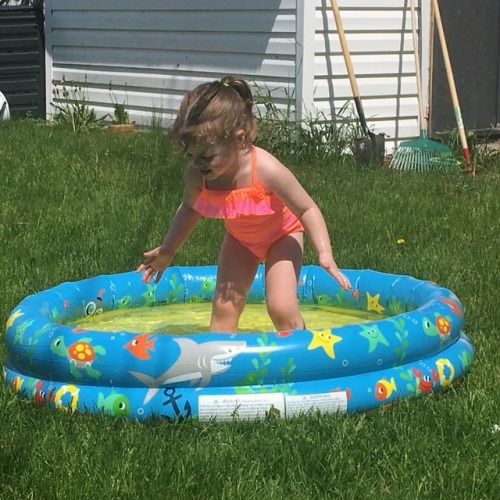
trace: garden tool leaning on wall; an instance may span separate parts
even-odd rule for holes
[[[330,0],[337,27],[338,34],[347,70],[352,91],[357,112],[364,136],[356,139],[355,144],[354,156],[358,165],[367,165],[371,163],[383,164],[385,149],[385,134],[376,134],[369,130],[366,120],[362,103],[348,47],[338,6],[337,0]]]

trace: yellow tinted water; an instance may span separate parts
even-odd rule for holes
[[[211,303],[191,303],[187,304],[173,304],[160,306],[120,309],[80,319],[70,324],[80,328],[112,332],[125,331],[136,333],[154,333],[185,334],[208,331],[208,327],[211,313]],[[353,323],[359,323],[381,319],[381,315],[363,311],[346,309],[328,306],[308,305],[301,305],[301,310],[308,329],[315,329],[328,328]],[[239,332],[261,332],[274,331],[274,327],[268,315],[264,304],[248,304],[245,309],[240,320]]]

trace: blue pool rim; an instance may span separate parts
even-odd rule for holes
[[[158,284],[145,284],[135,272],[98,276],[83,280],[64,283],[25,298],[12,311],[7,321],[6,340],[7,355],[3,370],[4,379],[14,392],[36,404],[73,412],[86,412],[146,420],[152,416],[173,420],[192,418],[225,420],[237,417],[247,419],[261,418],[271,411],[287,417],[310,412],[328,413],[369,411],[405,398],[428,394],[447,387],[467,373],[474,356],[473,344],[462,330],[464,317],[463,306],[453,292],[430,281],[370,270],[343,270],[353,285],[352,291],[345,291],[320,267],[311,265],[302,267],[297,294],[300,303],[326,305],[372,312],[381,316],[377,320],[322,329],[228,334],[203,332],[181,335],[119,331],[113,332],[80,329],[68,324],[86,315],[123,308],[179,303],[201,302],[212,300],[217,266],[169,267]],[[249,303],[265,302],[264,268],[260,266],[248,296]]]

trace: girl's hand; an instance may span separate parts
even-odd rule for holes
[[[319,255],[319,262],[320,266],[328,272],[331,276],[335,278],[342,288],[346,290],[351,290],[352,286],[349,280],[339,269],[331,253],[325,253]]]
[[[144,271],[142,281],[149,284],[154,277],[157,284],[162,276],[165,270],[170,264],[174,256],[169,254],[164,246],[160,246],[152,250],[144,253],[145,260],[136,270],[137,273]]]

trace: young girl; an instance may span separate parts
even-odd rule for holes
[[[138,267],[137,272],[145,271],[142,280],[148,284],[154,277],[158,281],[194,228],[203,216],[224,219],[226,231],[219,257],[217,279],[209,331],[236,332],[240,316],[246,304],[246,297],[260,262],[265,262],[266,305],[269,314],[277,331],[306,328],[297,301],[297,284],[303,256],[303,231],[307,233],[318,256],[319,264],[333,276],[344,289],[350,289],[351,285],[334,260],[326,224],[320,210],[292,173],[270,153],[253,145],[256,135],[256,122],[252,112],[253,104],[251,90],[245,81],[233,76],[227,76],[221,80],[200,85],[184,97],[172,133],[185,149],[188,159],[183,200],[176,213],[163,243],[153,250],[144,253],[146,260]]]

